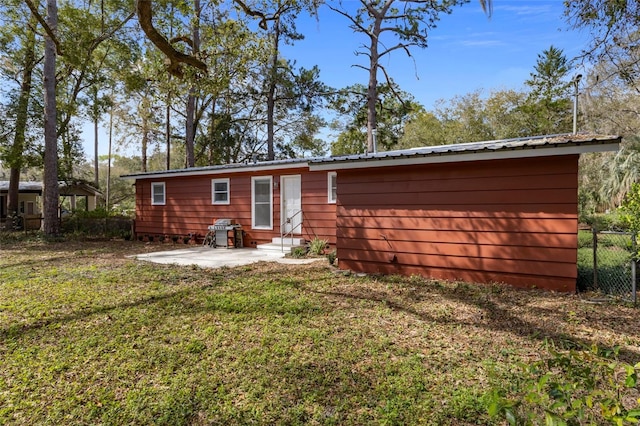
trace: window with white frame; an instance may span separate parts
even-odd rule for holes
[[[164,182],[152,182],[151,185],[151,205],[165,205],[166,199],[166,191]]]
[[[337,197],[337,173],[335,172],[329,172],[328,175],[328,203],[336,203]]]
[[[230,204],[230,181],[227,177],[223,179],[212,179],[212,204],[226,205]]]
[[[263,176],[259,177],[252,177],[252,229],[273,229],[273,203],[272,180],[272,176]]]

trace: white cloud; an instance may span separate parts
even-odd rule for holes
[[[488,47],[503,46],[507,45],[503,41],[495,39],[491,40],[485,39],[468,39],[466,40],[461,40],[460,44],[467,47]]]
[[[529,5],[531,4],[523,5],[507,5],[504,4],[500,5],[494,5],[494,13],[497,11],[503,11],[520,16],[529,15],[537,15],[546,14],[554,12],[551,4]]]

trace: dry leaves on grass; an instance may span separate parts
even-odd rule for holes
[[[0,339],[0,351],[5,362],[0,382],[5,384],[0,403],[0,423],[138,423],[153,418],[174,424],[205,423],[291,423],[346,424],[383,423],[458,424],[490,423],[482,397],[495,386],[511,386],[516,364],[541,359],[544,341],[552,340],[565,347],[620,346],[625,360],[639,362],[640,320],[635,308],[621,304],[601,305],[587,303],[579,296],[510,288],[505,286],[442,282],[415,277],[343,275],[322,262],[308,265],[286,265],[264,262],[241,267],[212,270],[146,263],[125,256],[174,247],[170,244],[113,241],[49,243],[29,242],[2,247],[0,259]],[[30,413],[28,407],[46,403],[48,409]]]

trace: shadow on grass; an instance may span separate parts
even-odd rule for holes
[[[481,319],[475,318],[464,319],[447,316],[443,317],[420,311],[411,306],[412,300],[395,300],[382,293],[361,294],[335,291],[322,291],[307,289],[312,292],[335,297],[380,303],[395,311],[400,311],[415,317],[425,322],[431,322],[447,325],[456,325],[480,328],[489,331],[500,331],[540,342],[551,341],[557,345],[566,349],[586,349],[595,344],[602,347],[603,343],[594,339],[581,338],[574,335],[554,330],[553,320],[558,319],[557,312],[545,309],[526,307],[538,311],[541,315],[548,314],[547,323],[550,327],[542,327],[527,321],[516,314],[512,308],[518,305],[518,301],[501,300],[497,302],[485,297],[478,297],[473,290],[473,286],[487,286],[482,284],[474,284],[462,283],[462,290],[436,285],[422,288],[411,292],[411,298],[425,299],[425,295],[431,295],[435,293],[444,300],[474,306],[482,311]],[[608,321],[604,318],[592,318],[599,322],[601,326],[637,336],[638,330],[631,324],[622,328],[618,321]],[[620,359],[631,364],[640,363],[640,354],[622,349],[620,353]],[[507,309],[502,305],[507,303],[511,304]],[[467,286],[472,290],[464,290]],[[485,288],[483,292],[490,291]],[[382,281],[387,280],[383,276]]]
[[[0,244],[1,249],[8,252],[15,251],[22,251],[51,253],[52,251],[61,252],[74,252],[78,251],[99,249],[104,250],[114,250],[114,252],[126,252],[137,253],[145,248],[169,249],[174,246],[183,246],[182,244],[160,243],[151,243],[141,242],[134,240],[127,241],[121,240],[104,239],[100,240],[85,238],[87,239],[71,239],[59,241],[48,241],[40,239],[35,239]]]
[[[186,273],[173,278],[169,272],[161,273],[164,268],[171,270],[172,266],[158,265],[161,274],[152,279],[156,282],[162,282],[166,287],[160,293],[130,301],[78,309],[71,313],[41,318],[25,324],[15,324],[0,329],[0,339],[16,338],[52,325],[59,325],[84,320],[90,317],[135,308],[152,306],[159,310],[165,309],[169,313],[175,311],[188,315],[199,315],[205,313],[241,314],[250,316],[305,315],[316,315],[320,309],[308,300],[296,298],[291,292],[299,292],[297,283],[292,283],[283,277],[274,281],[273,287],[280,286],[284,291],[276,291],[271,288],[261,287],[255,283],[249,284],[248,289],[244,288],[236,292],[225,290],[218,292],[207,292],[230,280],[240,280],[249,273],[244,265],[236,268],[198,269],[191,267],[182,268]],[[176,280],[187,282],[199,279],[205,280],[205,283],[180,289],[172,288]],[[145,262],[143,268],[157,270]],[[285,269],[278,274],[273,275],[284,275]],[[238,283],[239,287],[245,287],[244,283]]]
[[[144,408],[158,422],[154,415],[163,415],[167,424],[215,423],[224,424],[299,424],[316,422],[322,424],[417,423],[441,408],[443,402],[430,394],[422,359],[413,360],[402,351],[399,361],[393,361],[395,353],[377,339],[354,338],[355,345],[344,345],[333,326],[346,320],[336,311],[370,309],[357,302],[363,301],[410,315],[424,322],[468,327],[470,332],[478,328],[509,333],[541,342],[548,339],[566,347],[583,347],[595,343],[596,339],[580,338],[556,330],[553,323],[561,314],[526,305],[537,296],[509,299],[512,290],[496,291],[475,284],[445,285],[427,282],[413,283],[408,277],[398,281],[394,278],[344,279],[315,266],[294,270],[290,266],[267,266],[250,269],[244,267],[206,272],[205,282],[189,283],[202,275],[202,271],[187,273],[191,268],[175,268],[181,273],[175,278],[189,287],[164,287],[161,293],[122,302],[77,309],[73,312],[0,329],[0,339],[19,338],[47,327],[67,324],[97,315],[111,315],[115,311],[139,308],[145,319],[170,315],[167,326],[181,330],[179,320],[187,316],[199,319],[210,313],[244,314],[248,317],[232,317],[239,327],[226,330],[225,341],[230,350],[226,354],[224,346],[212,347],[208,354],[197,345],[197,361],[210,355],[209,364],[195,365],[203,369],[228,364],[233,366],[233,374],[201,378],[187,370],[179,383],[165,383],[163,390],[152,389],[137,402],[131,402],[134,418]],[[262,331],[270,326],[259,320],[288,317],[274,326],[278,331],[268,337],[279,342],[286,333],[291,333],[290,324],[304,323],[300,338],[293,338],[277,352],[272,351],[275,343],[258,341]],[[432,306],[449,301],[475,307],[481,312],[479,317],[438,316],[437,310],[420,309],[417,303],[428,303]],[[534,324],[520,317],[516,308],[538,309],[537,313],[548,316],[547,323]],[[249,347],[242,333],[245,327],[255,326],[252,349],[262,355],[254,359],[242,353]],[[374,345],[374,351],[360,365],[362,354],[348,352],[363,342]],[[472,393],[462,393],[474,410],[471,414],[482,420],[483,408]],[[127,424],[133,421],[118,413],[127,406],[115,398],[110,406],[114,417]],[[216,335],[217,329],[208,319],[197,325],[202,328],[211,327],[211,334],[202,329],[201,339]],[[399,374],[386,368],[394,362],[402,363],[405,369]],[[134,395],[137,382],[132,381],[123,385]],[[447,391],[466,390],[461,384],[451,384]],[[98,411],[88,423],[97,423],[104,419]],[[434,424],[454,424],[448,411],[449,416]],[[315,327],[324,327],[325,333],[309,333]],[[327,342],[324,336],[335,336],[334,342]],[[367,324],[375,331],[379,322]],[[192,337],[188,330],[183,332],[186,340]],[[624,355],[637,360],[637,353]],[[241,405],[239,396],[250,400]],[[229,398],[229,404],[224,406],[223,398]],[[166,276],[169,270],[162,269],[161,275]],[[190,350],[178,346],[175,351]]]
[[[0,339],[15,338],[38,330],[54,324],[58,325],[68,323],[85,319],[95,315],[108,314],[113,311],[153,305],[176,298],[182,298],[195,291],[203,290],[214,286],[214,283],[201,286],[160,295],[154,295],[134,301],[126,302],[105,306],[99,306],[91,308],[82,309],[72,313],[41,319],[31,323],[25,324],[16,324],[0,329]]]

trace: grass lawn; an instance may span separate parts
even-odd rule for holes
[[[492,395],[524,399],[525,372],[522,367],[553,356],[544,343],[552,340],[560,351],[597,345],[602,348],[619,347],[622,360],[633,365],[640,361],[640,314],[630,306],[589,304],[574,295],[435,281],[418,278],[346,276],[330,268],[326,261],[303,266],[262,263],[250,266],[215,270],[148,264],[124,256],[171,246],[133,242],[0,242],[0,424],[197,424],[424,424],[443,425],[504,424],[502,417],[490,417],[486,410]],[[625,390],[625,408],[631,408],[639,395],[635,383]]]

